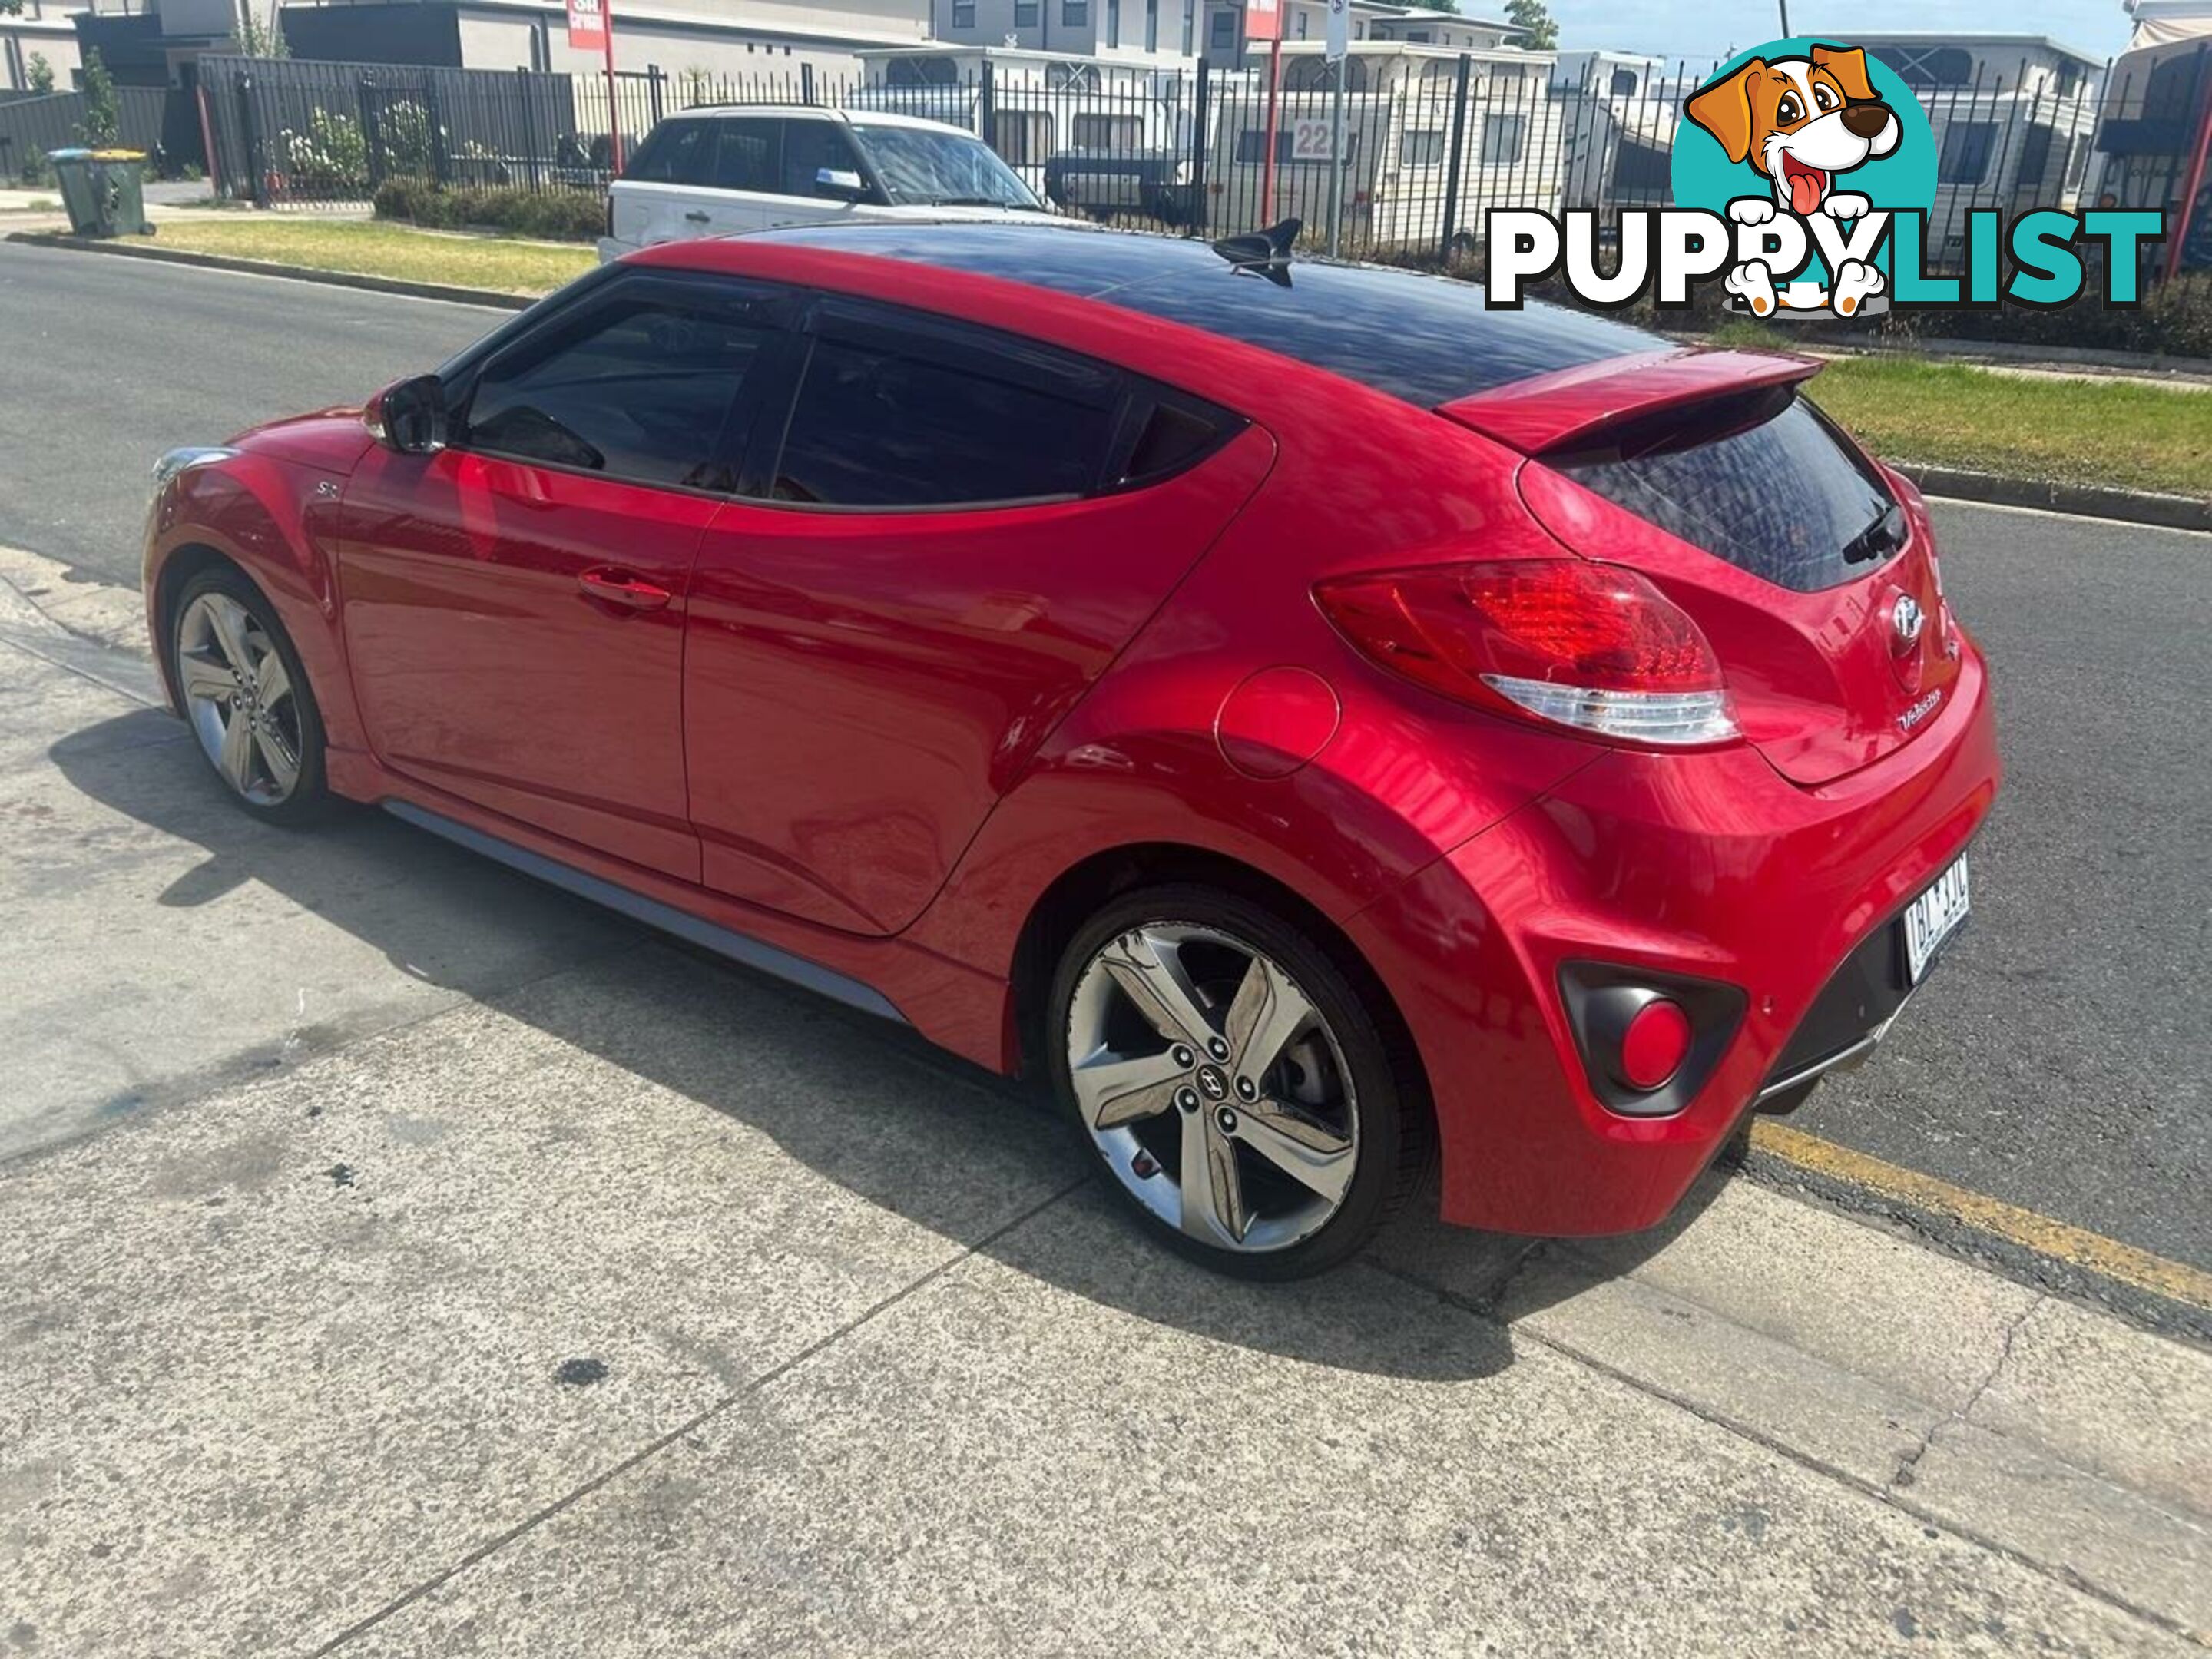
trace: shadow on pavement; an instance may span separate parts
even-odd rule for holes
[[[1015,1143],[1060,1190],[1080,1187],[1091,1161],[1041,1091],[973,1067],[913,1034],[672,941],[366,808],[304,834],[270,830],[228,806],[191,744],[156,741],[176,726],[166,714],[143,709],[74,733],[52,746],[51,757],[73,787],[106,807],[204,851],[207,859],[149,902],[190,909],[253,880],[379,951],[411,975],[463,991],[536,1030],[768,1135],[784,1153],[874,1204],[956,1237],[975,1230],[906,1170],[887,1170],[865,1114],[912,1106],[917,1121],[897,1127],[934,1147],[939,1170],[958,1169],[975,1133]],[[1104,1250],[1048,1239],[1054,1220],[1001,1227],[980,1247],[992,1259],[1139,1317],[1219,1341],[1374,1375],[1454,1381],[1496,1374],[1514,1358],[1507,1327],[1488,1316],[1540,1241],[1445,1227],[1437,1220],[1434,1180],[1356,1267],[1291,1286],[1236,1285],[1190,1266],[1140,1237],[1132,1222],[1101,1226],[1055,1202],[1054,1215]],[[480,930],[535,927],[559,941],[527,975],[490,986],[446,965],[469,960],[453,944]],[[1606,1253],[1614,1271],[1628,1272],[1693,1222],[1722,1183],[1709,1176],[1666,1224]],[[1552,1299],[1598,1279],[1595,1267],[1546,1277]],[[853,1077],[869,1075],[868,1100],[851,1104]],[[1087,1209],[1105,1202],[1095,1190],[1071,1201]],[[1516,1317],[1541,1304],[1516,1296]],[[913,1086],[881,1089],[886,1073]]]

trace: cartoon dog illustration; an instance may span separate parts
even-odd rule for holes
[[[1871,87],[1863,50],[1814,45],[1807,58],[1753,59],[1691,97],[1684,106],[1690,118],[1717,139],[1733,162],[1749,164],[1772,181],[1774,199],[1741,197],[1729,204],[1729,217],[1746,224],[1765,223],[1781,208],[1804,218],[1816,212],[1847,221],[1866,212],[1871,204],[1864,195],[1834,189],[1836,177],[1895,150],[1902,137],[1899,118]],[[1878,269],[1852,259],[1835,273],[1831,298],[1839,314],[1852,315],[1884,283]],[[1777,307],[1771,271],[1763,262],[1749,261],[1729,270],[1723,285],[1764,316]]]

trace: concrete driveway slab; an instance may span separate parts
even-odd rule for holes
[[[807,1000],[659,947],[538,983],[501,1009],[476,1008],[388,1033],[271,1080],[176,1106],[99,1139],[0,1167],[0,1625],[37,1632],[40,1651],[106,1656],[306,1650],[428,1574],[454,1565],[887,1301],[1069,1184],[1074,1166],[1059,1128],[1005,1093],[890,1062],[867,1034]]]
[[[52,665],[0,644],[0,980],[18,989],[0,1002],[0,1050],[12,1056],[8,1086],[0,1091],[0,1157],[61,1141],[142,1110],[331,1051],[354,1039],[637,944],[647,936],[633,925],[365,811],[307,836],[258,824],[219,793],[183,725]]]
[[[1528,1345],[1410,1285],[1363,1267],[1305,1287],[1259,1291],[1209,1276],[1145,1247],[1089,1195],[1056,1206],[494,1557],[409,1603],[345,1647],[348,1654],[896,1652],[1010,1653],[2185,1653],[2191,1645],[2015,1563],[1991,1556],[1632,1387]]]

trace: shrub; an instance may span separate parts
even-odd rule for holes
[[[368,178],[368,147],[358,122],[348,116],[319,108],[312,111],[306,132],[286,129],[276,136],[280,165],[293,190],[324,198],[357,197],[366,192]]]
[[[375,216],[434,228],[495,228],[532,238],[562,240],[591,240],[602,233],[605,221],[605,198],[596,193],[563,189],[539,192],[519,189],[467,187],[443,189],[411,179],[391,179],[374,192]]]

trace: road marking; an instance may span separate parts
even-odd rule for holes
[[[1927,1175],[1897,1166],[1771,1119],[1759,1119],[1753,1126],[1752,1144],[1755,1150],[1796,1168],[1951,1219],[2043,1256],[2093,1272],[2113,1281],[2195,1308],[2212,1310],[2212,1273]]]

